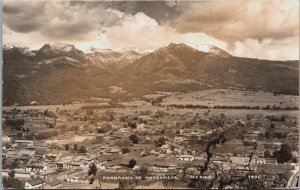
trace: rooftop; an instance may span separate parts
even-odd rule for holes
[[[55,186],[63,183],[59,180],[57,179],[55,179],[55,180],[47,182],[47,184],[51,186]]]
[[[42,179],[38,178],[39,179],[33,179],[26,182],[28,183],[32,186],[34,186],[39,185],[44,183],[46,182]]]

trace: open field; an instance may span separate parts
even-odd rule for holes
[[[299,107],[299,97],[290,95],[279,95],[275,96],[271,93],[267,92],[240,91],[236,90],[220,89],[213,89],[211,90],[207,90],[195,92],[184,93],[171,95],[164,99],[161,105],[169,105],[173,104],[182,105],[186,105],[190,104],[194,105],[217,106],[250,106],[250,107],[271,105],[270,106],[276,105],[283,108],[288,107]]]

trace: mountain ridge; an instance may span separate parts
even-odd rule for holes
[[[243,89],[277,91],[288,94],[298,94],[299,78],[299,68],[298,61],[274,61],[228,56],[221,52],[204,52],[184,44],[171,44],[146,54],[142,54],[132,51],[118,52],[110,51],[104,52],[85,53],[73,46],[54,47],[48,44],[37,50],[30,51],[25,48],[16,47],[8,48],[3,51],[3,105],[11,105],[16,102],[26,106],[34,100],[43,104],[60,104],[84,99],[90,97],[104,97],[121,98],[140,97],[148,93],[152,93],[156,91],[192,91],[210,88],[236,88]],[[111,94],[110,86],[117,86],[123,88],[127,93]],[[192,83],[180,84],[174,81],[196,81]]]

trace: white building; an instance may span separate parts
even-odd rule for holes
[[[45,182],[43,179],[34,179],[27,181],[25,184],[25,189],[43,189],[46,183]]]
[[[43,172],[47,171],[48,168],[46,164],[31,163],[31,164],[26,165],[25,171],[41,172]]]
[[[2,143],[6,143],[11,142],[11,137],[7,136],[8,135],[3,135],[2,138]]]
[[[193,161],[194,160],[194,156],[190,155],[181,155],[177,156],[178,159],[182,161]]]
[[[141,130],[139,131],[145,130],[145,124],[143,123],[138,125],[137,126],[137,130]]]

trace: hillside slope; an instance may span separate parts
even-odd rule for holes
[[[32,101],[36,101],[42,104],[56,104],[67,103],[92,97],[127,98],[141,96],[158,90],[163,91],[184,91],[201,90],[209,88],[232,88],[277,91],[290,94],[298,94],[299,78],[299,68],[298,61],[274,61],[235,57],[216,47],[210,46],[210,50],[206,52],[200,51],[185,44],[172,44],[147,54],[140,54],[136,52],[99,52],[92,55],[83,52],[70,45],[63,45],[55,46],[47,44],[39,50],[33,52],[25,48],[15,47],[5,48],[3,54],[3,105],[10,105],[17,103],[27,106]],[[111,93],[111,86],[117,86],[124,89],[124,93]]]

